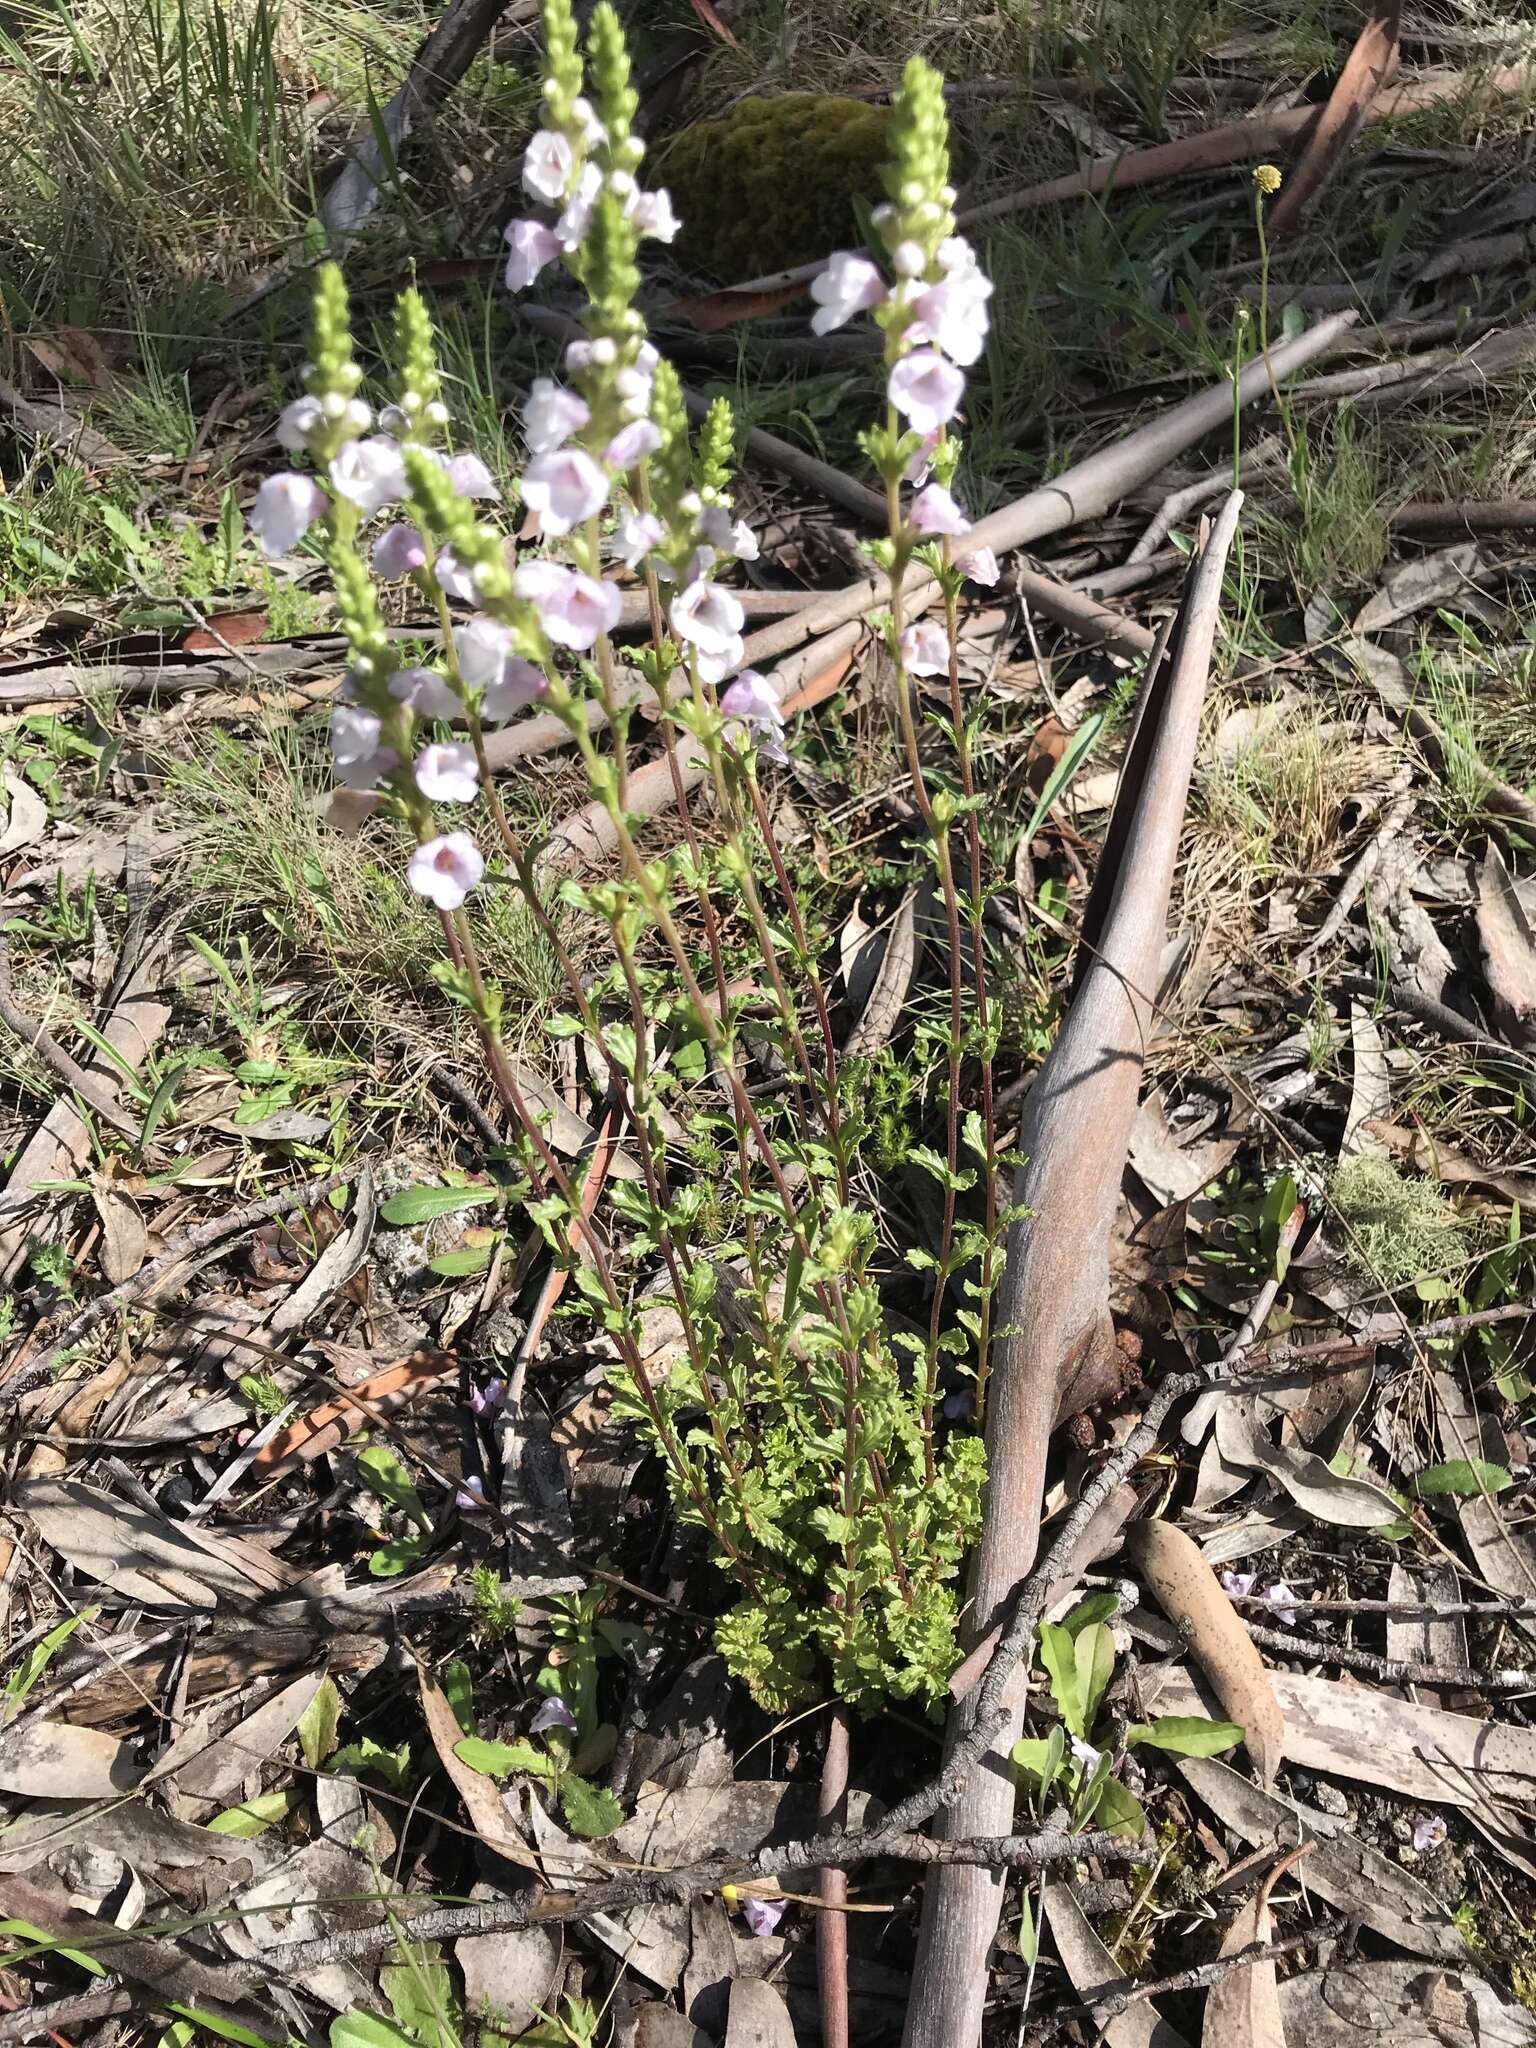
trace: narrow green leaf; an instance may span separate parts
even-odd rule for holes
[[[1212,1721],[1200,1716],[1161,1716],[1148,1724],[1133,1724],[1126,1732],[1127,1745],[1146,1744],[1173,1754],[1195,1757],[1207,1757],[1217,1755],[1240,1744],[1243,1739],[1243,1730],[1234,1724]]]
[[[317,1769],[336,1747],[342,1705],[339,1693],[329,1676],[323,1679],[313,1699],[295,1727],[305,1762],[312,1769]]]
[[[1086,1740],[1087,1733],[1083,1709],[1083,1698],[1076,1660],[1076,1642],[1068,1631],[1056,1625],[1041,1623],[1039,1629],[1041,1659],[1049,1678],[1053,1696],[1070,1733]]]
[[[430,1531],[431,1521],[406,1469],[394,1452],[385,1445],[371,1445],[359,1453],[357,1461],[359,1475],[372,1491],[405,1514],[423,1530]]]
[[[1109,1629],[1101,1622],[1095,1622],[1077,1633],[1075,1645],[1075,1661],[1085,1731],[1094,1725],[1101,1702],[1113,1675],[1114,1647]]]
[[[298,1794],[291,1791],[278,1791],[259,1795],[218,1814],[207,1824],[210,1832],[245,1839],[255,1838],[286,1817],[298,1803]]]
[[[519,1772],[550,1780],[554,1774],[554,1767],[547,1755],[533,1744],[521,1739],[508,1743],[478,1737],[471,1735],[454,1744],[454,1754],[472,1769],[485,1775],[500,1778]]]
[[[409,1226],[432,1220],[459,1210],[495,1203],[500,1197],[498,1190],[482,1187],[453,1188],[434,1186],[418,1186],[399,1191],[380,1206],[379,1214],[386,1223],[396,1226]]]

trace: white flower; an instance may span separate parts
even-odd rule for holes
[[[842,326],[857,313],[878,304],[885,295],[885,281],[878,267],[866,258],[844,251],[833,254],[825,268],[811,283],[811,294],[819,306],[810,323],[814,333],[824,335]]]
[[[457,911],[483,876],[485,864],[479,850],[466,832],[458,831],[434,839],[418,847],[411,857],[407,872],[410,888],[443,911]]]
[[[323,409],[319,400],[311,396],[303,396],[291,402],[282,412],[275,429],[275,438],[284,449],[294,453],[302,452],[307,448],[310,437],[323,421]]]
[[[720,695],[720,710],[730,718],[740,720],[766,757],[780,763],[788,760],[781,739],[785,721],[776,690],[770,681],[755,670],[747,669],[741,672]]]
[[[1283,1580],[1271,1585],[1264,1590],[1263,1598],[1273,1609],[1277,1620],[1285,1627],[1294,1627],[1298,1619],[1294,1603],[1298,1596]]]
[[[959,565],[961,572],[968,580],[990,588],[996,585],[1000,577],[1000,567],[995,552],[989,547],[983,547],[968,554],[961,559]]]
[[[560,256],[562,245],[556,234],[542,223],[531,219],[519,219],[510,223],[503,234],[509,248],[504,279],[507,289],[514,292],[525,290],[535,281],[545,267]]]
[[[466,451],[447,457],[446,472],[449,481],[457,495],[475,499],[499,499],[500,491],[484,461],[473,452]]]
[[[387,581],[398,579],[425,565],[426,557],[425,543],[418,529],[409,523],[401,522],[388,528],[373,544],[371,562],[375,574]]]
[[[527,467],[522,480],[522,497],[527,508],[538,516],[542,533],[559,537],[602,510],[608,495],[608,482],[598,464],[582,450],[566,448],[539,456]]]
[[[1070,1754],[1090,1774],[1100,1764],[1102,1752],[1080,1737],[1073,1737],[1069,1744]]]
[[[956,363],[970,366],[983,352],[989,325],[987,301],[992,291],[991,281],[975,268],[952,274],[920,293],[912,302],[915,317],[905,331],[910,340],[934,344]]]
[[[744,611],[738,599],[723,587],[701,579],[690,582],[671,602],[671,621],[676,634],[705,653],[719,653],[739,635],[744,621]]]
[[[701,681],[713,685],[721,683],[739,667],[745,658],[745,644],[739,633],[716,650],[695,649],[696,666]]]
[[[646,555],[664,539],[664,529],[659,519],[653,514],[628,510],[621,515],[613,543],[613,549],[617,559],[630,569],[637,568]]]
[[[461,743],[431,743],[422,748],[416,759],[414,772],[417,788],[429,801],[467,803],[475,800],[479,784],[479,770],[472,747]]]
[[[899,643],[903,661],[909,673],[915,676],[924,677],[948,673],[950,653],[949,643],[944,628],[935,622],[919,621],[910,626],[901,634]]]
[[[478,602],[478,592],[470,572],[461,564],[451,547],[444,546],[439,552],[434,565],[434,574],[439,585],[447,596],[472,605]]]
[[[399,501],[406,495],[406,482],[400,446],[392,437],[380,435],[365,440],[345,442],[329,465],[330,480],[337,494],[355,505],[365,520],[387,505]]]
[[[901,278],[919,278],[926,267],[926,257],[920,244],[909,239],[901,242],[890,252],[892,265]]]
[[[257,538],[264,556],[278,558],[293,548],[312,523],[326,512],[329,502],[323,489],[311,478],[296,472],[283,472],[263,480],[247,520],[249,530]]]
[[[695,574],[705,574],[716,552],[731,555],[742,561],[758,560],[760,546],[751,528],[743,521],[733,521],[728,508],[717,503],[704,506],[698,518],[698,532],[708,547],[698,552],[709,556]]]
[[[328,730],[333,758],[338,767],[361,761],[376,751],[379,745],[382,727],[380,717],[361,707],[341,705],[333,709]]]
[[[1446,1838],[1448,1830],[1445,1820],[1437,1815],[1421,1815],[1414,1817],[1412,1829],[1412,1845],[1415,1851],[1421,1854],[1427,1853],[1438,1847]]]
[[[1250,1597],[1253,1593],[1256,1582],[1257,1574],[1250,1572],[1245,1573],[1228,1571],[1221,1574],[1221,1586],[1232,1598],[1241,1599]]]
[[[555,643],[581,652],[591,647],[600,633],[612,632],[622,613],[622,596],[616,586],[590,578],[545,558],[523,563],[514,574],[514,593],[536,607],[545,635]]]
[[[526,189],[536,197],[553,204],[564,197],[574,168],[574,153],[569,139],[557,131],[540,129],[531,138],[525,150],[522,169],[522,181]]]
[[[891,404],[921,433],[943,426],[957,411],[964,393],[964,378],[960,370],[936,352],[920,350],[901,358],[891,370],[887,388]]]
[[[336,778],[349,790],[356,792],[371,792],[380,780],[391,774],[399,765],[399,757],[394,749],[386,747],[355,760],[335,763]]]
[[[515,656],[506,663],[499,676],[486,688],[481,708],[483,718],[489,723],[498,724],[505,722],[545,693],[548,686],[544,673],[533,663]]]
[[[743,521],[737,521],[732,524],[730,539],[730,550],[741,562],[751,562],[759,559],[760,549],[757,537],[751,528]]]
[[[387,684],[391,696],[422,718],[450,722],[463,713],[464,705],[446,678],[437,671],[423,667],[413,667],[396,672]]]
[[[962,536],[969,531],[969,523],[949,491],[938,483],[929,483],[914,499],[910,512],[911,524],[921,535]]]
[[[484,614],[478,614],[454,630],[453,637],[460,675],[468,688],[477,689],[487,687],[499,678],[512,653],[513,635],[510,628]]]
[[[552,453],[590,420],[590,409],[580,396],[549,379],[540,377],[534,380],[523,412],[524,436],[528,449],[535,454]]]
[[[637,192],[629,209],[630,217],[641,235],[669,243],[673,241],[680,227],[669,193],[664,187],[648,192]]]
[[[568,202],[555,225],[554,234],[559,246],[568,251],[576,249],[585,238],[596,202],[602,191],[602,173],[596,163],[589,161],[582,167]]]
[[[628,471],[643,458],[653,453],[661,446],[662,438],[660,431],[650,419],[641,419],[621,429],[610,441],[604,451],[604,460],[612,469]]]

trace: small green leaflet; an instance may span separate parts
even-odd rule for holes
[[[1498,1494],[1513,1484],[1512,1474],[1502,1466],[1479,1459],[1450,1461],[1424,1468],[1412,1480],[1412,1490],[1420,1497],[1448,1496],[1467,1497]]]
[[[378,1211],[383,1221],[394,1226],[407,1226],[429,1221],[462,1209],[491,1204],[500,1199],[499,1190],[483,1187],[460,1187],[419,1186],[402,1190],[383,1203]]]
[[[255,1838],[282,1819],[300,1803],[300,1795],[291,1791],[276,1791],[258,1795],[239,1805],[221,1812],[208,1823],[209,1832],[245,1839]]]
[[[332,2019],[329,2032],[330,2048],[421,2048],[421,2044],[393,2022],[378,2015],[355,2009]]]
[[[19,1707],[48,1666],[57,1650],[78,1628],[95,1619],[100,1609],[89,1605],[56,1626],[28,1651],[6,1682],[4,1696],[12,1707]]]
[[[296,1732],[305,1761],[310,1769],[316,1769],[335,1750],[341,1714],[341,1700],[334,1682],[327,1676],[322,1681],[314,1697],[297,1723]]]
[[[357,1460],[359,1475],[373,1492],[404,1513],[424,1531],[431,1532],[431,1521],[406,1469],[394,1452],[384,1445],[372,1445],[362,1451]]]
[[[429,1269],[440,1277],[453,1278],[466,1277],[485,1271],[490,1263],[494,1246],[488,1244],[460,1247],[435,1256],[428,1261]]]
[[[559,1784],[559,1800],[567,1826],[573,1834],[586,1839],[600,1839],[613,1833],[624,1821],[623,1809],[610,1791],[568,1772]]]

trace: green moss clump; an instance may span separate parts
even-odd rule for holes
[[[1350,1264],[1385,1288],[1394,1289],[1432,1275],[1451,1273],[1473,1253],[1475,1232],[1445,1201],[1436,1187],[1425,1179],[1404,1177],[1389,1159],[1360,1155],[1341,1162],[1332,1178],[1332,1197],[1350,1231],[1344,1250]]]
[[[657,177],[668,186],[682,224],[678,252],[690,267],[729,283],[808,262],[839,247],[861,242],[853,201],[856,196],[874,204],[883,196],[879,174],[885,155],[888,109],[853,99],[810,93],[745,98],[723,118],[687,127],[658,153]]]

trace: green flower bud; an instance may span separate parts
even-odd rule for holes
[[[630,61],[619,16],[607,0],[602,0],[592,13],[587,46],[588,71],[595,110],[607,133],[611,167],[632,173],[643,154],[631,131],[639,98],[630,83]]]
[[[447,418],[440,401],[441,377],[436,358],[434,329],[425,303],[418,291],[411,287],[398,296],[395,309],[394,335],[399,381],[396,404],[404,417],[405,431],[415,441],[433,441]]]
[[[544,50],[544,114],[550,126],[564,131],[574,125],[574,103],[581,96],[583,82],[582,67],[577,48],[576,24],[570,0],[542,0],[541,13]]]
[[[728,503],[727,494],[734,465],[735,443],[734,416],[729,400],[719,396],[711,402],[700,433],[698,469],[700,490],[706,499]]]
[[[336,539],[330,545],[328,556],[334,582],[339,616],[355,668],[369,687],[393,668],[391,646],[370,575],[358,551],[350,542]]]

